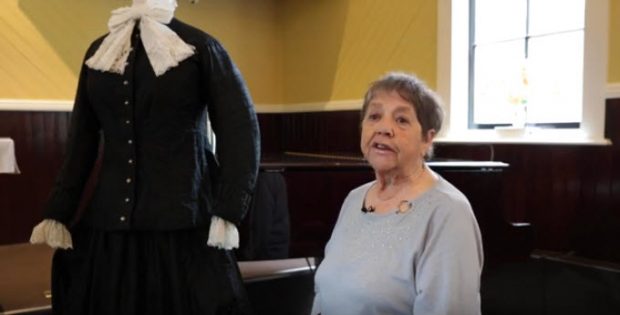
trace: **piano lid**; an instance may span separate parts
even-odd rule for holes
[[[286,151],[281,154],[265,156],[261,161],[261,169],[268,171],[274,171],[286,169],[311,169],[315,168],[326,169],[332,168],[345,169],[358,169],[371,168],[361,155],[356,155],[335,153],[302,152],[290,151]],[[510,166],[506,163],[498,161],[481,161],[450,159],[434,159],[426,162],[433,170],[465,170],[469,169],[476,170],[501,170]]]

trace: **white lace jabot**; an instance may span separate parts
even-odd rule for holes
[[[169,69],[175,67],[183,60],[194,54],[196,48],[184,42],[174,31],[166,25],[172,20],[176,6],[176,0],[167,5],[154,1],[142,3],[136,0],[131,7],[123,7],[112,11],[112,15],[108,23],[109,33],[93,56],[86,61],[86,66],[97,70],[123,74],[131,48],[131,36],[136,20],[140,20],[140,33],[143,45],[156,76],[160,76]]]

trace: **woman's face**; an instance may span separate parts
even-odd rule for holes
[[[418,120],[412,104],[405,100],[395,91],[388,91],[378,90],[370,101],[362,122],[361,143],[361,150],[364,156],[376,172],[383,173],[407,174],[416,170],[424,159],[424,155],[431,145],[435,130],[430,130],[425,139],[422,135],[422,128]]]

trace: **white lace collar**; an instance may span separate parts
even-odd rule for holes
[[[93,69],[123,74],[127,63],[127,59],[131,49],[131,34],[138,19],[142,42],[149,60],[157,77],[164,74],[167,70],[176,66],[185,59],[194,54],[196,48],[184,42],[174,31],[166,25],[172,20],[176,6],[151,4],[147,3],[135,4],[130,7],[125,7],[114,10],[108,24],[110,32],[105,38],[95,54],[86,61],[86,65]]]

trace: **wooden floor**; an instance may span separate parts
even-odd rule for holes
[[[53,250],[45,245],[16,244],[10,245],[0,246],[0,314],[8,314],[31,313],[36,311],[45,310],[50,308],[50,294],[49,290],[50,286],[51,262]]]

